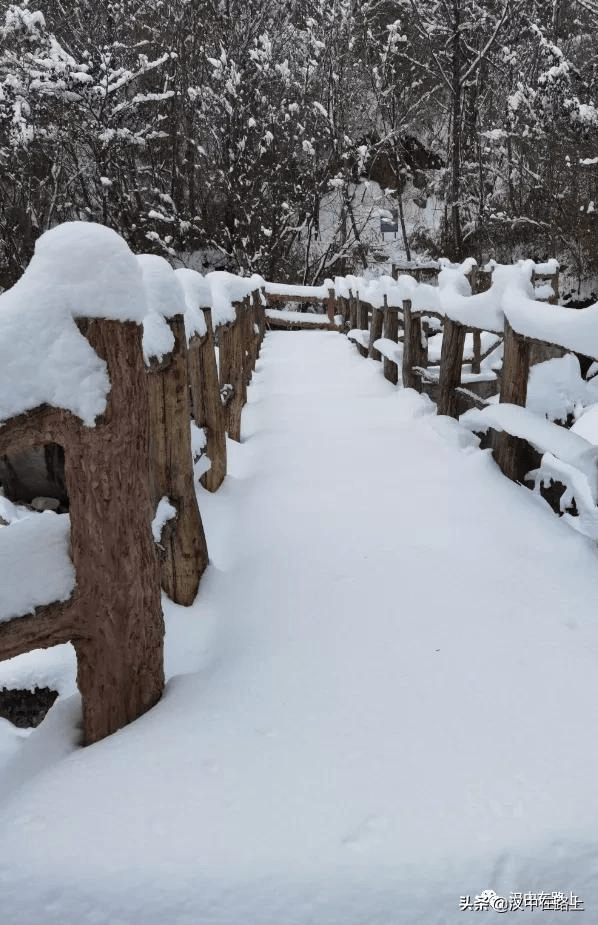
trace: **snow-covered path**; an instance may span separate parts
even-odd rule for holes
[[[200,495],[213,560],[192,610],[168,606],[168,688],[162,703],[135,724],[89,749],[75,749],[78,698],[64,700],[25,742],[15,735],[0,783],[0,904],[3,922],[19,925],[422,925],[468,922],[458,897],[490,888],[508,896],[511,891],[573,891],[584,901],[589,921],[598,920],[597,844],[598,556],[591,544],[564,525],[532,494],[506,481],[458,424],[434,417],[429,401],[384,381],[379,364],[362,360],[345,337],[329,332],[292,332],[267,336],[243,415],[243,445],[231,448],[231,475],[216,496]],[[542,923],[576,921],[572,912],[538,912]]]

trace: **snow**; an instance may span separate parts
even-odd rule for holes
[[[581,377],[579,361],[575,355],[568,354],[561,358],[556,358],[531,366],[528,383],[526,407],[530,410],[554,420],[565,421],[570,413],[580,413],[583,407],[598,402],[598,382],[586,381]]]
[[[144,254],[137,257],[142,270],[144,284],[146,292],[147,314],[144,319],[142,344],[145,361],[148,365],[151,359],[155,358],[161,361],[174,347],[175,342],[173,333],[166,320],[185,313],[186,306],[184,293],[178,278],[170,265],[162,256]]]
[[[75,318],[103,318],[141,323],[146,313],[145,293],[139,264],[123,239],[115,232],[103,226],[84,222],[69,222],[48,231],[37,240],[34,255],[27,269],[15,286],[0,295],[0,422],[46,403],[70,411],[90,426],[105,409],[109,383],[106,366],[79,331],[75,323]]]
[[[0,723],[0,874],[3,920],[12,925],[216,924],[459,925],[459,896],[483,891],[572,889],[592,912],[597,903],[598,745],[591,733],[598,688],[598,628],[591,604],[598,595],[598,552],[534,495],[504,479],[488,454],[458,422],[436,417],[429,399],[385,382],[380,365],[360,358],[338,333],[268,333],[242,417],[242,444],[229,444],[230,474],[217,494],[198,493],[212,559],[192,608],[166,604],[168,688],[162,701],[138,721],[90,748],[79,748],[79,698],[61,701],[27,738]],[[567,922],[567,915],[543,912],[541,922]]]
[[[239,277],[225,271],[213,271],[207,274],[205,278],[210,287],[212,303],[212,321],[215,328],[222,325],[234,322],[236,316],[234,304],[240,302],[260,289],[265,284],[263,279],[255,274],[248,278]]]
[[[514,278],[524,287],[526,278],[530,288],[529,276],[526,268],[516,267],[502,267],[494,266],[491,289],[471,296],[471,287],[461,268],[457,269],[444,267],[438,276],[438,288],[423,284],[415,290],[412,301],[412,308],[420,313],[427,311],[436,311],[464,326],[500,334],[504,328],[503,302],[506,291]]]
[[[571,428],[572,432],[577,434],[593,444],[598,446],[598,404],[594,404],[587,408],[573,424]]]
[[[534,414],[525,408],[507,403],[487,405],[484,409],[472,409],[461,415],[460,422],[476,432],[483,432],[493,428],[524,439],[542,453],[548,452],[564,462],[574,466],[586,475],[591,493],[595,503],[598,498],[598,447],[593,446],[579,435]]]
[[[175,274],[183,290],[186,308],[185,313],[185,327],[188,343],[194,335],[202,337],[206,334],[207,328],[202,308],[211,308],[212,304],[211,290],[209,285],[201,274],[193,269],[181,268],[175,270]]]
[[[156,544],[160,543],[163,531],[166,524],[177,516],[177,508],[172,504],[167,496],[163,496],[159,502],[151,526],[153,538]]]
[[[284,284],[276,282],[265,282],[264,287],[266,295],[282,297],[286,297],[293,300],[308,299],[319,299],[326,300],[329,296],[329,289],[335,287],[331,280],[327,280],[320,286],[304,286],[300,285]]]
[[[369,342],[370,336],[368,330],[356,329],[352,329],[347,332],[347,338],[352,341],[365,347],[369,347]]]
[[[387,338],[380,338],[374,342],[373,347],[383,356],[395,363],[400,367],[402,363],[403,350],[402,346]]]
[[[517,332],[527,337],[549,343],[559,345],[567,349],[587,356],[598,357],[598,303],[583,309],[573,309],[533,301],[533,290],[524,284],[527,276],[531,279],[534,265],[529,261],[521,266],[522,275],[510,277],[503,299],[504,312],[512,328]]]
[[[32,613],[36,607],[58,601],[65,601],[70,597],[75,585],[75,572],[70,556],[70,521],[68,515],[60,515],[47,511],[15,520],[8,526],[0,527],[0,574],[2,578],[2,594],[0,598],[0,623]]]
[[[325,324],[329,322],[327,314],[282,310],[270,308],[266,310],[266,317],[272,319],[284,321],[291,323],[302,324]]]

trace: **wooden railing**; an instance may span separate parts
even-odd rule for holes
[[[43,405],[5,421],[0,425],[0,455],[9,457],[35,447],[64,448],[64,481],[70,506],[72,560],[77,578],[69,600],[48,603],[29,614],[13,614],[0,625],[0,659],[70,641],[76,650],[85,742],[97,741],[140,715],[158,700],[163,690],[163,621],[159,589],[181,605],[192,604],[209,558],[195,488],[190,422],[205,432],[205,451],[211,463],[200,479],[207,490],[216,491],[227,474],[226,436],[240,441],[242,408],[266,329],[277,325],[267,304],[318,299],[326,309],[324,328],[349,332],[363,355],[382,362],[384,375],[393,384],[399,381],[420,391],[435,392],[439,413],[456,417],[469,408],[462,421],[479,433],[490,431],[495,456],[504,473],[522,482],[530,470],[529,447],[561,457],[564,467],[575,465],[582,442],[553,439],[556,426],[526,430],[523,422],[531,344],[540,340],[572,350],[579,342],[521,330],[509,316],[491,328],[454,318],[425,301],[432,288],[398,273],[397,278],[369,291],[366,283],[351,277],[312,291],[257,282],[225,318],[201,304],[205,325],[189,334],[183,313],[167,319],[175,346],[162,358],[143,358],[140,325],[98,318],[78,321],[80,332],[107,366],[110,383],[108,408],[91,428],[71,412]],[[472,367],[478,370],[484,357],[481,338],[488,329],[505,339],[500,401],[504,409],[519,406],[519,416],[495,410],[462,385],[466,333],[473,332]],[[442,351],[436,374],[429,363],[428,337],[433,325],[443,328]],[[175,515],[162,524],[155,542],[151,523],[160,502],[166,501]],[[491,276],[469,268],[472,289],[480,293],[489,288]],[[540,293],[554,303],[558,289],[558,274],[546,278],[551,291]],[[592,450],[579,465],[584,476]],[[598,357],[598,339],[594,350],[585,351]]]
[[[192,604],[209,557],[195,490],[189,420],[206,432],[206,450],[212,464],[201,479],[208,491],[216,491],[226,475],[226,435],[239,441],[241,413],[266,327],[264,304],[258,289],[234,306],[234,317],[213,330],[210,307],[204,307],[205,333],[187,339],[183,314],[167,319],[175,345],[165,357],[144,363],[141,327],[135,323],[98,319],[78,321],[79,329],[97,355],[106,362],[110,384],[107,409],[91,428],[69,411],[43,405],[0,423],[0,455],[10,459],[39,445],[64,448],[64,480],[69,499],[71,551],[76,580],[70,599],[37,607],[33,613],[12,615],[0,625],[0,661],[36,649],[72,642],[77,656],[77,682],[82,697],[84,741],[93,743],[138,717],[158,701],[164,686],[161,587],[176,603]],[[151,524],[161,498],[167,499],[176,515],[165,522],[155,543]],[[215,335],[219,343],[220,373],[215,355]]]

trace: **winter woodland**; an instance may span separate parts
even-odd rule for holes
[[[36,237],[65,219],[92,219],[117,230],[137,252],[153,251],[199,269],[216,267],[308,284],[388,259],[390,251],[509,262],[516,257],[557,258],[566,269],[567,291],[578,301],[596,291],[598,84],[595,37],[598,26],[597,0],[305,0],[283,3],[272,0],[223,0],[207,3],[185,0],[42,1],[2,5],[0,76],[0,285],[14,284],[30,259]],[[397,223],[397,236],[380,235],[380,220],[386,216]]]

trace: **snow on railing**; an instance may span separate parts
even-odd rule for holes
[[[49,451],[46,457],[65,461],[53,478],[68,497],[69,514],[43,513],[0,521],[0,548],[4,585],[0,611],[0,659],[70,641],[77,653],[85,742],[94,742],[139,716],[160,698],[164,684],[161,586],[178,604],[192,603],[209,557],[195,492],[190,420],[194,416],[194,447],[205,449],[212,466],[202,468],[204,486],[214,492],[226,474],[226,433],[239,440],[241,410],[266,326],[260,278],[245,279],[218,273],[204,277],[187,270],[174,271],[161,257],[146,254],[136,258],[116,232],[94,224],[77,222],[57,227],[39,238],[31,264],[17,285],[0,296],[0,455],[9,459],[0,476],[6,494],[14,493],[16,501],[31,501],[24,469],[20,480],[18,470],[36,446],[51,451],[61,446],[64,457]],[[165,498],[175,515],[162,522],[158,544],[152,534],[156,511]],[[217,367],[213,331],[215,314],[220,342],[220,376]],[[221,390],[229,401],[223,408]],[[15,478],[4,479],[8,468]]]
[[[411,267],[396,268],[397,282],[403,284],[401,311],[391,306],[386,281],[382,280],[366,311],[363,301],[369,284],[351,282],[341,296],[356,304],[356,329],[348,332],[364,356],[384,359],[384,376],[396,384],[402,367],[402,384],[430,394],[437,400],[437,413],[459,417],[463,425],[484,437],[504,474],[541,492],[551,505],[586,535],[598,540],[598,446],[534,410],[538,397],[526,408],[528,381],[533,350],[549,356],[571,350],[586,358],[598,359],[598,304],[577,311],[558,305],[558,263],[522,261],[513,266],[502,266],[492,262],[479,270],[470,260],[458,266],[445,264],[424,267],[426,279],[435,273],[436,285],[420,281],[425,276]],[[500,404],[485,402],[482,390],[498,384],[495,370],[500,368],[499,343],[504,354],[500,376]],[[441,338],[440,358],[429,350],[429,334],[434,331],[434,340]],[[384,297],[381,323],[378,316],[381,292]],[[549,404],[560,407],[564,401],[552,399]],[[583,383],[588,394],[598,391]],[[430,361],[439,361],[437,368],[429,368]],[[566,376],[573,375],[568,362]],[[578,384],[575,391],[578,396],[583,391]],[[344,283],[336,281],[338,293]],[[566,358],[550,362],[564,364]]]

